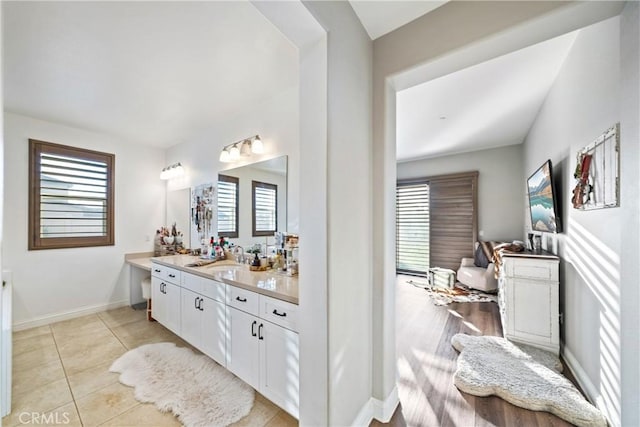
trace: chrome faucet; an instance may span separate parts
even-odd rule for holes
[[[245,256],[244,249],[241,245],[236,245],[234,249],[234,254],[236,262],[241,264],[245,262]]]

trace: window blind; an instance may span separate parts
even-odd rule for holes
[[[431,251],[430,264],[434,267],[441,267],[456,270],[460,267],[461,258],[473,256],[474,243],[477,239],[477,185],[478,171],[433,177],[429,178],[430,191],[431,229],[430,237]]]
[[[96,162],[45,153],[40,153],[40,238],[77,236],[75,237],[106,236],[107,230],[107,165],[103,162]]]
[[[238,178],[219,174],[217,186],[218,191],[217,200],[217,225],[218,235],[224,237],[234,238],[238,237],[238,204],[239,196],[238,185],[239,181]]]
[[[398,272],[425,274],[429,268],[429,246],[430,222],[429,199],[429,186],[426,182],[416,184],[399,184],[396,193],[396,268]]]
[[[252,181],[253,198],[253,236],[262,236],[273,235],[277,229],[277,186],[273,184]]]

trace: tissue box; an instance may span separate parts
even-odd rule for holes
[[[429,269],[429,281],[432,286],[440,287],[443,288],[452,289],[455,287],[456,279],[456,272],[452,270],[438,267],[433,268]]]

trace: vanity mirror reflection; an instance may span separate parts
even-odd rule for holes
[[[219,172],[217,186],[217,211],[214,217],[214,227],[216,235],[228,237],[231,241],[245,249],[255,244],[264,244],[268,237],[269,245],[274,244],[273,236],[275,231],[286,231],[287,227],[287,155],[230,169]]]

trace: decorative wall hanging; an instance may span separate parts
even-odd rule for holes
[[[572,202],[575,209],[585,210],[619,207],[619,130],[619,122],[601,135],[590,144],[578,151],[577,156],[577,162],[574,176],[577,182],[573,192]]]

